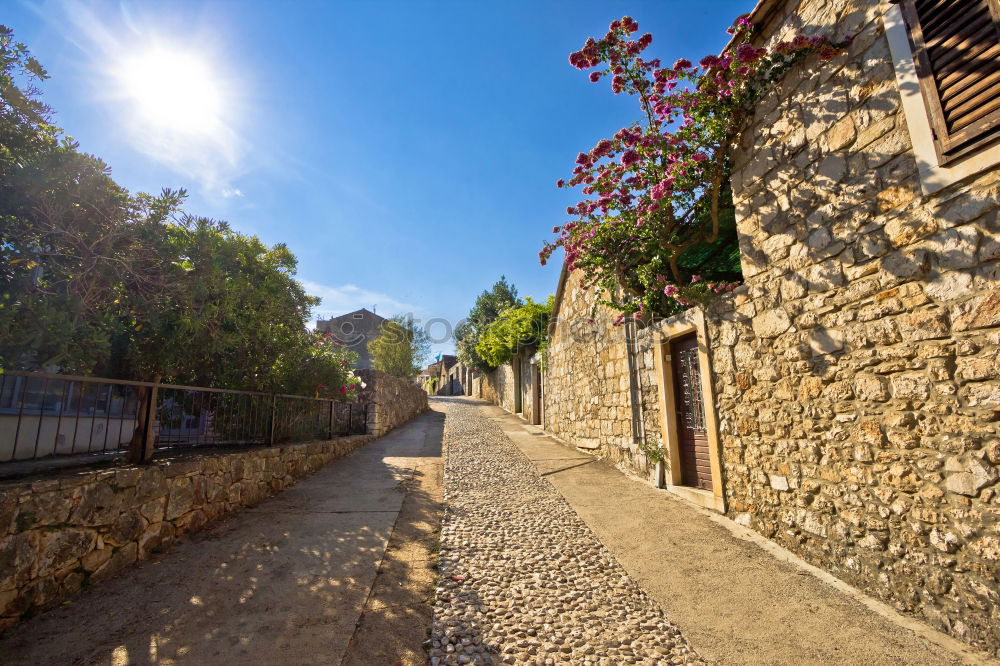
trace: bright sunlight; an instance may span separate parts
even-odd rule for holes
[[[205,133],[212,130],[218,123],[221,106],[220,85],[214,80],[208,64],[192,54],[162,49],[156,49],[130,56],[122,65],[119,75],[127,95],[134,99],[143,117],[149,122],[162,129],[193,134]]]

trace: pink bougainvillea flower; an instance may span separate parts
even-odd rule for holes
[[[346,394],[347,390],[347,388],[346,386],[342,386],[339,390],[338,392],[341,394]]]
[[[691,276],[691,283],[695,283],[701,281],[702,279],[703,278],[699,275],[695,274]]]
[[[664,287],[663,292],[665,296],[671,297],[679,291],[678,286],[671,284],[669,284]]]

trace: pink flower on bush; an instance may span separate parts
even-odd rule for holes
[[[672,284],[669,284],[664,287],[663,292],[667,297],[673,297],[679,290],[677,286]]]
[[[621,159],[621,164],[625,166],[630,166],[638,162],[640,159],[639,153],[635,150],[631,149],[624,152]]]
[[[612,141],[605,139],[603,139],[596,145],[592,152],[593,157],[597,159],[609,154],[612,149]]]
[[[346,386],[342,386],[339,390],[338,392],[341,394],[346,394],[347,390],[347,388]]]
[[[691,283],[695,283],[701,281],[702,279],[703,278],[699,275],[695,274],[691,276]]]
[[[743,64],[751,64],[763,57],[767,53],[766,49],[760,48],[761,49],[756,48],[750,44],[746,43],[738,46],[735,51],[736,59]]]
[[[692,67],[692,63],[688,59],[682,58],[676,61],[673,66],[673,70],[681,70],[688,69]]]
[[[700,163],[705,161],[709,159],[707,154],[701,152],[697,152],[692,155],[692,159],[696,162]]]

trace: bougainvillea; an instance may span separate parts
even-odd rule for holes
[[[767,49],[752,45],[753,24],[744,15],[728,30],[734,37],[722,55],[704,57],[697,65],[683,58],[666,67],[659,59],[645,59],[642,55],[654,38],[648,33],[633,39],[639,23],[627,16],[612,23],[603,39],[588,38],[582,49],[570,55],[570,64],[582,70],[590,70],[589,81],[596,83],[608,78],[613,92],[637,97],[643,119],[600,141],[590,151],[579,153],[570,179],[557,181],[557,187],[580,186],[585,198],[565,211],[573,219],[552,229],[557,238],[539,253],[543,265],[558,247],[563,247],[568,269],[584,271],[586,286],[597,286],[607,298],[600,301],[627,316],[669,315],[696,304],[705,304],[713,294],[733,289],[735,282],[719,278],[723,273],[700,275],[691,270],[690,254],[714,251],[725,228],[735,237],[735,227],[725,222],[733,217],[729,185],[730,149],[738,142],[740,129],[761,94],[799,60],[811,54],[826,62],[840,53],[849,39],[836,43],[824,36],[800,36]]]

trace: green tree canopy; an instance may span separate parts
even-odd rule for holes
[[[284,244],[268,247],[257,238],[236,232],[226,223],[188,215],[181,210],[185,192],[165,190],[159,195],[131,194],[112,180],[109,167],[97,158],[84,153],[51,122],[51,110],[40,100],[38,86],[48,76],[23,44],[16,43],[10,30],[0,25],[0,368],[41,369],[133,379],[160,377],[164,380],[205,386],[351,396],[361,383],[349,372],[357,356],[306,329],[312,308],[319,303],[295,279],[296,259]]]
[[[457,355],[462,364],[485,371],[491,367],[489,363],[481,357],[477,349],[482,334],[489,326],[504,310],[521,305],[523,301],[518,297],[517,289],[505,279],[504,275],[488,290],[484,290],[476,300],[466,319],[457,326],[455,331]]]
[[[413,377],[419,373],[430,351],[430,344],[426,332],[416,327],[412,319],[402,316],[396,316],[385,321],[381,326],[379,336],[368,343],[368,348],[374,368],[395,376],[405,378]]]
[[[535,303],[531,298],[527,298],[523,305],[509,308],[500,313],[496,319],[488,325],[481,335],[476,348],[477,354],[491,367],[497,367],[509,362],[521,349],[531,348],[544,350],[548,340],[547,329],[553,306],[554,297],[550,296],[545,304]]]

